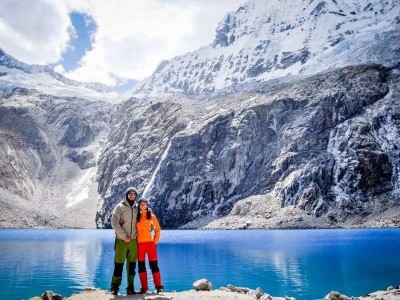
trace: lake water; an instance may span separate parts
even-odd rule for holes
[[[198,279],[205,278],[209,279],[215,289],[230,284],[254,289],[260,287],[266,292],[274,296],[293,296],[298,300],[322,299],[330,290],[337,290],[350,296],[359,296],[372,291],[385,289],[391,285],[396,286],[400,284],[400,229],[340,229],[338,230],[267,230],[245,231],[196,231],[164,230],[158,248],[159,264],[166,291],[179,291],[192,289],[192,283]],[[1,229],[0,234],[0,299],[28,299],[33,296],[40,295],[46,290],[51,290],[64,296],[68,296],[90,286],[108,289],[113,270],[114,235],[112,230],[31,230]],[[121,292],[127,285],[124,277]],[[140,286],[136,275],[136,290]]]

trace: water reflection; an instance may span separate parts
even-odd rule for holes
[[[0,230],[0,285],[2,289],[1,295],[8,299],[28,299],[32,297],[41,295],[44,291],[49,290],[65,295],[80,291],[84,287],[96,285],[96,279],[99,274],[95,271],[101,268],[101,264],[103,241],[101,237],[102,233],[98,231],[84,230]],[[107,241],[104,245],[110,244]]]
[[[304,261],[297,255],[280,250],[269,249],[266,245],[264,250],[248,250],[250,249],[241,250],[240,247],[236,247],[232,252],[234,259],[237,263],[246,262],[248,271],[245,272],[254,280],[252,280],[253,288],[260,287],[266,287],[269,289],[266,292],[276,295],[294,294],[298,295],[300,290],[307,289],[309,284],[307,275],[304,271],[306,268]],[[246,271],[246,265],[242,266]],[[248,285],[248,278],[244,278],[247,282]],[[235,274],[235,279],[238,277]]]
[[[280,285],[286,287],[291,287],[290,290],[293,291],[298,291],[301,289],[308,289],[308,281],[305,273],[304,272],[304,266],[298,258],[289,256],[283,252],[275,251],[272,256],[271,260],[274,267],[275,274],[278,278],[278,281],[285,284]]]
[[[98,267],[102,254],[102,243],[98,240],[91,240],[87,241],[79,240],[78,241],[72,240],[68,240],[64,242],[63,269],[69,278],[74,282],[76,286],[81,288],[94,286],[95,278],[95,271]]]

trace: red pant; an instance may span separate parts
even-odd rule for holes
[[[154,283],[157,290],[164,288],[161,282],[161,275],[158,266],[157,253],[156,246],[154,242],[147,242],[143,243],[138,243],[138,262],[139,276],[141,284],[141,292],[148,292],[148,285],[147,272],[145,264],[146,253],[148,258],[150,267],[152,272]]]
[[[146,242],[144,243],[138,243],[138,261],[145,261],[145,255],[147,254],[149,262],[150,261],[156,261],[157,259],[157,253],[156,246],[154,242]]]

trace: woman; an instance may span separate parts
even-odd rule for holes
[[[140,293],[148,293],[148,281],[145,263],[145,256],[147,254],[155,286],[157,293],[163,292],[163,286],[161,282],[161,275],[158,267],[157,252],[156,246],[160,238],[160,233],[161,229],[158,221],[153,212],[148,208],[148,200],[141,198],[138,203],[139,212],[138,212],[136,225],[137,229],[138,253],[138,268],[141,285]]]

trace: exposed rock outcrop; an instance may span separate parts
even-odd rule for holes
[[[123,109],[135,111],[134,115],[126,116],[114,132],[99,162],[99,190],[104,200],[97,216],[98,227],[108,227],[112,208],[120,198],[125,187],[131,185],[137,186],[148,197],[163,226],[167,228],[175,228],[197,220],[211,220],[228,214],[235,215],[238,208],[231,210],[235,203],[252,195],[266,195],[258,200],[265,203],[271,197],[278,201],[278,210],[287,207],[296,207],[299,211],[298,220],[307,220],[309,215],[314,219],[323,216],[323,226],[337,226],[350,218],[357,216],[361,218],[399,205],[399,114],[400,110],[399,95],[398,70],[376,66],[361,66],[347,68],[316,76],[291,84],[262,88],[256,91],[231,94],[200,102],[171,96],[168,101],[139,106],[126,103]],[[307,228],[307,222],[301,222]]]
[[[56,97],[42,94],[34,90],[18,88],[9,91],[0,91],[0,205],[3,215],[0,221],[0,227],[85,227],[90,223],[94,225],[96,197],[92,197],[91,205],[77,205],[73,208],[65,207],[83,200],[82,190],[88,189],[91,183],[90,174],[94,175],[95,171],[83,173],[83,170],[95,167],[102,140],[107,135],[111,118],[111,104],[104,102],[92,102],[82,99],[74,98]],[[82,184],[82,178],[88,181]],[[92,220],[86,220],[91,215]]]

